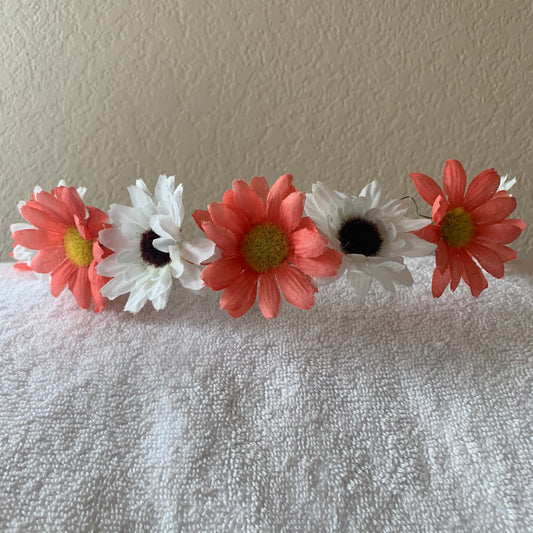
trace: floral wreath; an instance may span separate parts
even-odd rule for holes
[[[111,204],[108,214],[83,202],[85,188],[68,187],[62,182],[48,193],[36,187],[29,201],[20,202],[18,208],[27,223],[12,224],[15,267],[49,275],[51,294],[56,297],[68,287],[80,307],[101,312],[107,299],[129,294],[125,310],[136,314],[149,300],[157,311],[166,307],[175,278],[185,289],[198,293],[208,290],[221,291],[220,307],[236,318],[245,314],[257,300],[264,317],[274,318],[280,313],[282,298],[299,309],[311,309],[318,287],[345,276],[359,297],[364,297],[375,280],[387,291],[395,291],[395,285],[412,286],[414,281],[403,258],[436,254],[431,293],[438,298],[448,286],[454,292],[462,278],[475,298],[489,286],[481,269],[498,279],[504,275],[504,263],[516,258],[516,252],[507,246],[527,227],[523,220],[507,218],[516,207],[516,199],[508,192],[517,180],[499,176],[493,168],[476,175],[467,188],[466,172],[456,159],[445,162],[442,189],[432,178],[420,173],[409,174],[421,198],[432,207],[431,217],[407,219],[407,198],[386,200],[376,180],[365,187],[358,196],[340,193],[317,181],[308,195],[296,190],[291,174],[280,176],[270,189],[264,177],[254,177],[249,185],[245,180],[234,180],[231,189],[225,192],[221,202],[211,202],[205,210],[196,210],[191,216],[207,237],[187,240],[181,236],[185,215],[182,184],[175,186],[175,176],[159,176],[153,195],[141,179],[128,188],[132,206]]]

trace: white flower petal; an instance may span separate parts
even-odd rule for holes
[[[190,290],[194,291],[198,291],[204,286],[203,282],[201,278],[201,271],[199,267],[190,263],[184,262],[183,265],[184,268],[179,280],[183,287]]]
[[[198,238],[187,241],[182,241],[182,250],[181,252],[183,259],[192,263],[198,265],[211,258],[215,250],[215,244],[207,238]]]
[[[369,198],[370,202],[370,207],[375,207],[380,204],[381,192],[381,188],[376,180],[374,180],[363,188],[359,196],[361,197],[365,197]]]
[[[100,231],[98,237],[99,242],[108,248],[116,252],[124,250],[129,248],[129,242],[120,230],[120,229],[114,227],[106,229]]]
[[[135,283],[130,280],[125,280],[120,274],[112,279],[101,288],[100,292],[104,297],[112,300],[121,295],[129,292],[134,287]]]
[[[117,260],[117,254],[112,254],[111,256],[107,257],[100,262],[96,265],[96,269],[99,274],[105,277],[114,277],[120,274],[128,268],[128,263],[122,263]]]
[[[405,244],[401,251],[402,255],[408,257],[421,257],[429,255],[433,253],[436,249],[436,245],[433,243],[424,240],[420,238],[413,234],[408,233],[404,233],[403,237]]]
[[[27,230],[30,229],[37,229],[33,225],[25,223],[15,223],[10,225],[10,231],[13,233],[17,231]]]
[[[180,278],[184,271],[184,263],[185,262],[180,259],[176,260],[174,260],[170,263],[172,276],[175,278]]]
[[[370,288],[372,282],[372,278],[366,274],[355,270],[348,270],[346,274],[347,279],[354,289],[359,297],[364,299],[368,292]]]
[[[163,309],[167,306],[171,290],[169,289],[164,292],[152,300],[153,307],[158,311]]]

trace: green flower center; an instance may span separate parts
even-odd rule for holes
[[[279,267],[288,254],[289,247],[286,235],[273,223],[257,224],[246,236],[242,244],[241,249],[245,259],[249,266],[258,272],[263,272]]]
[[[474,236],[475,232],[475,226],[471,218],[470,214],[461,207],[453,208],[446,214],[441,223],[441,236],[448,245],[455,248],[459,248],[464,246],[470,242]]]

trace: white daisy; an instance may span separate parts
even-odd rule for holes
[[[215,246],[210,240],[203,238],[186,241],[182,240],[181,227],[184,217],[184,208],[182,198],[183,187],[180,183],[175,189],[175,177],[160,175],[153,197],[143,180],[137,180],[136,185],[128,188],[133,207],[116,204],[111,205],[109,213],[111,221],[116,227],[100,231],[99,241],[114,252],[97,265],[98,274],[113,278],[101,290],[102,295],[110,299],[129,293],[125,310],[136,313],[150,300],[156,310],[165,309],[171,290],[172,278],[177,278],[183,287],[195,291],[200,290],[203,286],[199,264],[212,256]]]
[[[11,255],[16,261],[19,266],[25,265],[30,270],[30,264],[32,260],[37,254],[39,250],[32,250],[17,244],[12,251]],[[12,232],[29,229],[37,229],[33,225],[26,223],[15,223],[10,226],[11,233]],[[82,199],[88,188],[83,187],[78,187],[77,192]],[[37,193],[42,192],[42,188],[39,186],[35,186],[33,192],[32,198]],[[27,203],[26,199],[21,201],[17,205],[20,213],[20,208]],[[67,186],[64,180],[60,180],[57,186]]]
[[[411,257],[428,255],[435,250],[435,245],[427,242],[410,233],[430,224],[429,220],[406,218],[407,204],[402,200],[393,200],[386,203],[381,200],[381,190],[377,182],[373,181],[362,190],[359,196],[350,196],[331,189],[320,181],[312,186],[312,194],[306,194],[305,210],[315,223],[320,231],[328,238],[330,246],[343,254],[343,261],[337,278],[331,278],[325,281],[333,281],[346,272],[347,278],[360,297],[364,297],[368,291],[373,280],[377,280],[386,290],[395,291],[394,283],[411,287],[413,279],[404,261],[405,255]]]

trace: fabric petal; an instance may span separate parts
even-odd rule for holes
[[[238,209],[224,205],[224,203],[218,202],[211,202],[208,207],[209,214],[213,223],[219,226],[221,226],[231,231],[236,235],[241,236],[250,228],[250,224],[242,212]]]
[[[270,190],[267,199],[266,215],[269,220],[278,220],[281,203],[289,194],[295,190],[293,186],[292,187],[293,176],[289,174],[285,174],[278,178]]]
[[[355,290],[358,297],[364,299],[368,293],[372,283],[373,279],[372,277],[363,272],[358,271],[349,269],[346,274],[346,279]]]
[[[64,234],[67,226],[57,219],[49,212],[44,211],[37,202],[27,202],[20,210],[21,215],[36,228],[43,229],[49,232],[61,234]]]
[[[224,255],[236,255],[240,252],[239,245],[239,241],[235,234],[227,229],[209,222],[203,222],[202,229],[207,237],[223,250]]]
[[[75,298],[79,306],[84,309],[88,309],[91,304],[91,289],[90,284],[88,278],[88,268],[78,268],[72,283],[69,286],[69,287]]]
[[[319,234],[316,229],[312,230],[310,229],[303,229],[292,232],[289,236],[289,241],[292,251],[291,256],[312,257],[317,257],[326,251],[328,242],[327,238]]]
[[[230,316],[237,318],[243,315],[249,310],[256,300],[258,276],[256,272],[249,270],[244,270],[239,276],[230,286],[224,289],[220,301],[220,307],[226,310]]]
[[[491,168],[482,172],[475,177],[470,184],[466,192],[463,206],[467,212],[470,212],[483,204],[495,195],[498,189],[500,181],[500,177],[493,168]]]
[[[281,296],[275,274],[271,272],[267,272],[260,275],[259,288],[259,296],[258,298],[259,306],[265,318],[269,319],[277,317],[280,311],[282,303]]]
[[[302,309],[310,309],[314,303],[314,294],[318,289],[312,284],[310,278],[297,269],[285,262],[276,272],[276,276],[283,295],[287,301],[296,307]]]
[[[429,224],[429,225],[419,230],[413,232],[413,234],[429,242],[433,243],[437,243],[441,236],[440,233],[440,226],[433,224]]]
[[[336,276],[338,274],[338,270],[342,262],[342,254],[332,249],[327,249],[324,253],[316,257],[309,258],[300,256],[295,256],[289,261],[292,263],[299,269],[306,274],[310,276],[319,278]]]
[[[215,243],[208,239],[202,238],[198,238],[187,241],[181,241],[181,255],[183,259],[197,265],[199,265],[213,256],[215,249]]]
[[[54,247],[41,249],[31,261],[31,268],[36,272],[45,274],[46,273],[50,273],[65,261],[66,257],[63,245]]]
[[[33,250],[37,250],[56,246],[62,243],[62,236],[56,233],[50,233],[45,230],[36,229],[32,230],[22,230],[14,232],[12,236],[16,243]]]
[[[234,180],[232,185],[235,201],[240,211],[247,216],[250,222],[255,223],[262,219],[264,216],[264,205],[262,200],[257,195],[253,189],[243,180]]]
[[[85,219],[87,215],[85,205],[81,199],[77,191],[74,187],[64,187],[60,186],[52,190],[52,191],[60,201],[64,204],[72,215],[76,215],[81,219]]]
[[[293,192],[283,199],[280,205],[279,216],[279,223],[282,229],[287,233],[293,231],[298,225],[303,214],[305,198],[305,194],[298,192]]]
[[[194,220],[201,230],[204,222],[212,222],[211,217],[208,211],[206,210],[196,210],[193,214],[192,216]]]
[[[436,267],[433,273],[432,284],[432,295],[436,298],[440,297],[450,282],[451,278],[450,270],[448,269],[441,273]]]
[[[464,268],[464,274],[463,278],[468,285],[470,286],[471,292],[474,297],[478,297],[481,292],[488,287],[487,281],[478,265],[475,264],[469,254],[464,249],[460,249],[458,252]]]
[[[204,285],[201,276],[201,271],[199,267],[187,262],[183,262],[183,270],[182,275],[178,278],[182,286],[187,289],[194,291],[200,290]]]
[[[236,279],[240,276],[244,269],[242,262],[240,258],[231,257],[220,259],[208,265],[202,272],[201,276],[204,283],[213,290],[220,290],[230,286],[234,283]]]
[[[255,191],[257,195],[262,201],[266,210],[266,202],[268,195],[269,191],[269,187],[267,182],[265,178],[256,176],[252,179],[251,184],[251,188]]]
[[[439,196],[433,205],[432,212],[432,219],[435,224],[440,224],[448,211],[449,205],[444,196]]]
[[[460,282],[463,271],[463,264],[458,255],[458,251],[452,248],[448,248],[448,259],[450,270],[451,279],[451,283],[450,287],[452,292],[456,290]]]
[[[511,242],[518,238],[527,225],[522,220],[518,219],[508,219],[495,224],[479,224],[476,228],[476,236],[487,238],[503,244],[506,244]]]
[[[443,239],[442,241],[441,239],[435,253],[436,263],[436,268],[442,273],[449,268],[449,257],[448,246]]]
[[[476,224],[483,223],[495,223],[503,221],[516,207],[517,203],[515,197],[507,196],[509,197],[494,198],[479,206],[470,213],[472,219]]]
[[[428,203],[429,205],[433,205],[438,196],[444,196],[444,193],[438,184],[431,178],[423,174],[414,172],[416,173],[410,173],[409,175],[413,181],[416,188],[418,192],[422,199]]]
[[[447,160],[445,166],[443,173],[443,188],[448,197],[448,202],[451,208],[456,207],[463,204],[467,178],[464,169],[459,161],[455,160]]]
[[[471,241],[466,248],[466,251],[475,257],[475,258],[479,263],[488,273],[497,278],[503,277],[504,273],[504,265],[498,253],[488,247],[485,246],[478,242]]]
[[[76,274],[77,268],[69,261],[65,261],[57,267],[51,274],[51,278],[50,283],[51,294],[55,297],[59,296],[67,286],[73,283],[73,279]]]

